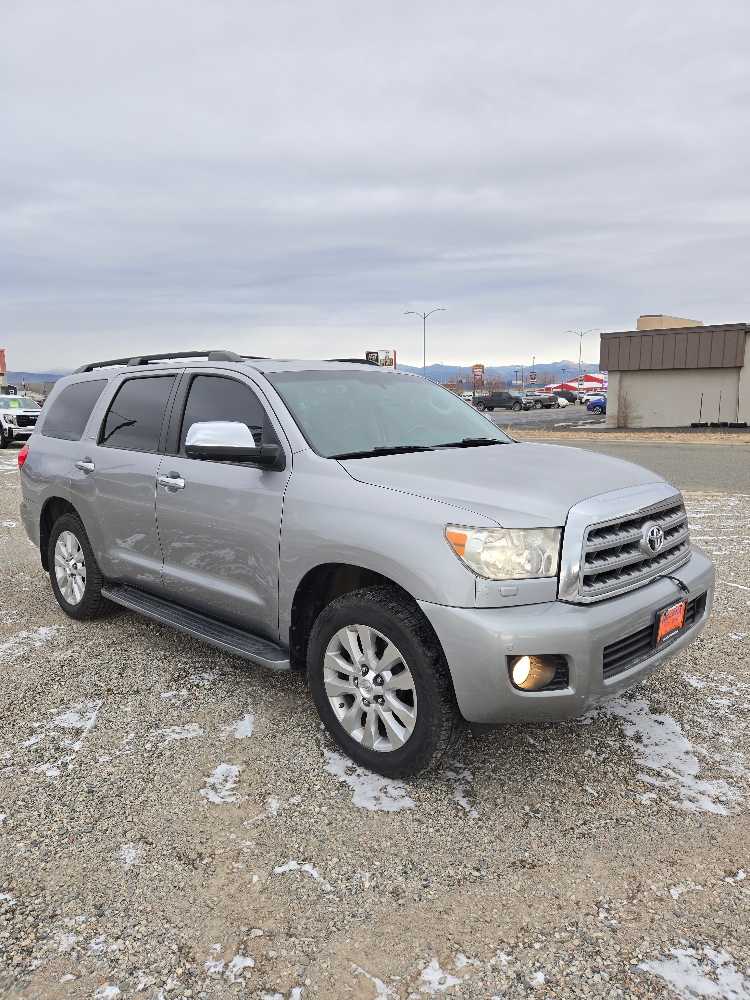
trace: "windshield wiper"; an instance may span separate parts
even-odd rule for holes
[[[458,441],[443,443],[434,447],[439,448],[472,447],[506,444],[506,442],[499,439],[484,437],[467,437]]]
[[[429,451],[435,450],[430,446],[418,445],[407,445],[379,446],[369,449],[358,451],[354,451],[332,455],[328,458],[339,460],[400,454]]]

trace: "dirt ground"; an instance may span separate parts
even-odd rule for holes
[[[719,579],[713,619],[699,639],[641,687],[566,725],[522,725],[467,739],[451,762],[427,778],[393,782],[352,768],[322,732],[301,676],[275,676],[124,612],[92,625],[64,618],[19,521],[15,456],[0,452],[0,548],[4,570],[0,644],[0,996],[36,998],[209,998],[237,996],[278,1000],[452,997],[750,998],[750,495],[720,491],[686,493],[694,541],[716,559]]]

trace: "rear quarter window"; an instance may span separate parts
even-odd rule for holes
[[[93,409],[107,384],[107,379],[101,380],[89,380],[69,385],[53,400],[45,414],[41,434],[46,437],[75,441],[80,440]]]

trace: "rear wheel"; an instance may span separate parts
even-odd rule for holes
[[[84,527],[77,515],[69,513],[58,518],[51,531],[48,546],[48,557],[49,573],[53,591],[62,610],[70,617],[81,620],[99,617],[109,609],[109,604],[101,593],[103,579]]]
[[[308,650],[308,677],[313,697],[321,719],[335,741],[356,763],[390,777],[414,775],[436,763],[449,749],[462,726],[447,667],[437,642],[420,610],[405,603],[401,595],[387,587],[374,587],[343,595],[322,611],[313,627]]]

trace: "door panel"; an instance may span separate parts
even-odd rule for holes
[[[164,428],[165,412],[177,379],[173,374],[126,379],[119,385],[108,408],[98,440],[81,440],[73,487],[80,497],[82,509],[89,512],[97,539],[97,557],[104,576],[157,592],[161,590],[162,553],[156,528],[155,511],[156,476],[163,457],[158,451]]]
[[[193,376],[185,398],[184,415],[176,412],[174,419],[182,424],[175,438],[177,454],[166,456],[159,471],[160,481],[184,480],[183,488],[159,484],[156,499],[158,532],[164,556],[163,579],[166,596],[182,604],[274,639],[278,638],[278,575],[279,543],[283,498],[291,470],[270,470],[246,464],[189,459],[184,456],[184,438],[191,424],[198,421],[241,420],[251,429],[258,443],[280,443],[265,408],[247,383],[239,379],[203,374]]]

